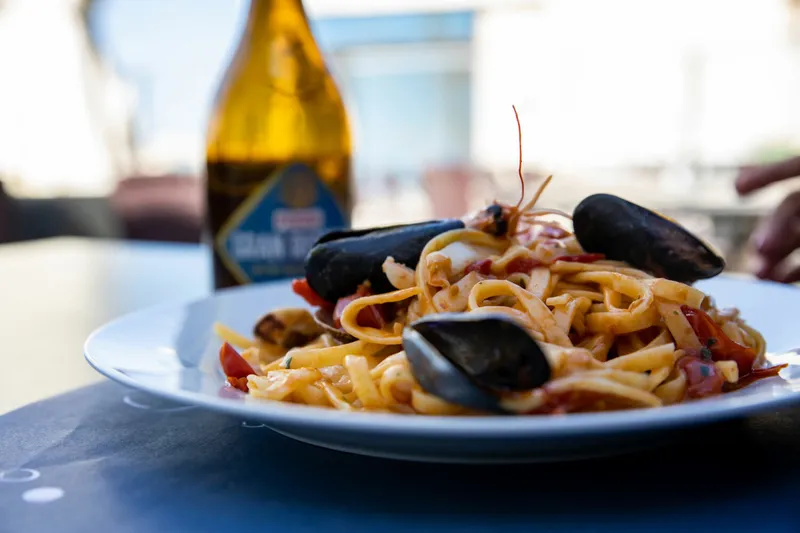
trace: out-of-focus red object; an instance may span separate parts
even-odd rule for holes
[[[423,185],[431,203],[434,218],[458,218],[467,213],[471,174],[467,168],[458,166],[433,167],[426,170],[423,177]]]
[[[300,296],[310,305],[314,307],[321,307],[332,311],[334,308],[334,304],[325,300],[314,291],[310,286],[306,278],[301,278],[292,280],[292,289],[294,293]]]
[[[112,209],[120,218],[124,237],[133,240],[150,240],[176,242],[199,242],[201,237],[204,213],[203,182],[195,177],[176,175],[150,177],[133,177],[122,180],[110,198]]]

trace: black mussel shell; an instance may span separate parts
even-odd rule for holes
[[[504,237],[508,232],[508,219],[503,207],[499,204],[493,203],[483,211],[483,215],[489,218],[491,222],[485,230],[487,232],[498,237]]]
[[[456,368],[449,360],[444,357],[419,333],[408,327],[403,334],[403,344],[412,372],[422,388],[426,391],[437,396],[450,403],[483,411],[504,413],[497,397],[490,392],[480,388],[464,373]]]
[[[286,349],[290,349],[305,345],[317,338],[323,333],[323,329],[307,309],[287,307],[273,310],[262,316],[257,322],[253,330],[254,337],[267,343],[277,345]]]
[[[656,213],[636,204],[610,194],[595,194],[584,199],[573,211],[574,232],[581,246],[586,252],[603,254],[609,259],[623,261],[638,269],[650,272],[656,276],[687,283],[716,276],[725,269],[725,261],[697,237],[678,224]]]
[[[529,390],[545,384],[551,378],[551,369],[548,360],[537,342],[520,326],[504,315],[484,314],[453,314],[429,315],[413,323],[404,331],[403,343],[413,374],[425,390],[452,403],[484,410],[502,411],[498,403],[498,393]]]
[[[431,239],[444,232],[464,227],[464,222],[455,218],[421,223],[360,230],[339,230],[323,235],[311,249],[305,260],[306,279],[313,290],[328,302],[335,302],[340,298],[353,294],[362,283],[368,280],[374,293],[381,293],[394,290],[382,270],[382,265],[388,256],[392,256],[396,262],[415,268],[424,247]]]
[[[343,343],[349,343],[358,340],[342,329],[338,328],[334,325],[333,313],[329,310],[321,308],[312,313],[315,321],[325,332],[330,334],[336,341]]]

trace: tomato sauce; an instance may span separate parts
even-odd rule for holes
[[[514,273],[529,273],[536,267],[541,265],[541,263],[533,258],[523,257],[518,257],[513,259],[506,265],[505,272],[507,276]]]
[[[725,383],[725,379],[716,367],[712,361],[708,361],[691,355],[687,355],[678,360],[677,366],[686,376],[687,384],[686,397],[696,399],[716,395],[722,393]]]
[[[552,415],[566,414],[572,412],[590,410],[595,407],[597,407],[599,402],[609,402],[607,408],[614,408],[613,402],[606,396],[600,393],[587,391],[572,391],[552,393],[545,390],[547,400],[542,406],[525,414]]]
[[[682,304],[681,310],[703,346],[707,348],[713,361],[720,361],[731,360],[736,361],[740,376],[744,376],[750,373],[756,358],[756,352],[731,340],[724,332],[721,327],[714,322],[708,314],[701,310],[690,307]]]
[[[788,366],[784,364],[766,368],[753,368],[757,355],[753,349],[740,345],[729,338],[718,324],[704,311],[682,304],[681,309],[703,347],[700,353],[691,353],[678,362],[679,367],[683,369],[689,383],[688,397],[700,397],[740,388],[757,380],[777,375],[781,369]],[[717,377],[718,373],[713,365],[713,361],[735,361],[739,372],[739,380],[735,383],[727,383],[722,376]],[[707,369],[713,366],[713,371]],[[718,384],[720,378],[722,383]]]
[[[357,322],[360,326],[376,328],[380,329],[386,325],[385,308],[383,305],[371,305],[361,310],[357,317]],[[345,307],[353,301],[362,297],[372,295],[372,292],[367,285],[361,285],[353,295],[341,298],[336,303],[333,314],[334,325],[338,328],[342,327],[340,320]]]
[[[506,276],[515,273],[530,273],[535,267],[540,266],[542,263],[533,258],[525,257],[517,257],[508,262],[504,270]],[[483,259],[472,263],[465,268],[465,274],[472,272],[477,272],[485,276],[490,276],[493,263],[491,259]]]
[[[471,272],[477,272],[485,276],[491,275],[492,259],[484,259],[482,260],[476,261],[470,264],[465,268],[464,273],[468,274]]]

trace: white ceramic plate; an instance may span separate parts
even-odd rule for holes
[[[85,357],[96,370],[116,381],[166,399],[241,416],[244,421],[258,421],[285,435],[321,446],[362,454],[419,460],[470,462],[497,462],[557,460],[615,453],[660,443],[686,429],[696,431],[699,425],[800,403],[800,356],[793,350],[800,346],[800,332],[795,313],[800,307],[800,290],[793,287],[730,277],[721,277],[698,284],[699,288],[715,297],[719,307],[738,306],[746,320],[765,334],[771,354],[772,361],[791,363],[778,377],[766,379],[730,394],[676,406],[605,413],[578,414],[553,417],[495,416],[458,418],[339,412],[334,410],[257,400],[226,386],[218,361],[219,340],[211,330],[216,320],[248,333],[258,317],[271,308],[303,305],[284,283],[232,289],[193,303],[145,310],[113,321],[92,334],[85,344]]]

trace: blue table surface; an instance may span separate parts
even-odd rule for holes
[[[0,417],[0,533],[91,532],[161,532],[322,531],[329,532],[462,531],[591,531],[614,532],[672,531],[800,531],[800,409],[791,409],[716,425],[662,448],[611,458],[562,463],[496,466],[437,465],[375,459],[326,450],[290,440],[261,425],[192,407],[177,406],[106,381],[30,404]],[[130,287],[121,271],[115,274],[129,293],[147,290],[147,272],[137,272],[138,287]],[[159,269],[159,286],[164,286],[165,265],[153,260],[153,269]],[[198,249],[196,262],[206,260]]]
[[[137,533],[155,531],[238,532],[252,528],[261,531],[391,532],[417,530],[458,531],[588,531],[629,532],[654,531],[800,531],[800,452],[800,411],[796,410],[716,426],[704,441],[683,441],[676,446],[608,459],[566,463],[495,466],[440,465],[383,460],[335,452],[296,442],[257,424],[195,408],[183,409],[111,383],[103,383],[22,408],[0,418],[0,501],[0,532],[16,533],[109,531]]]

